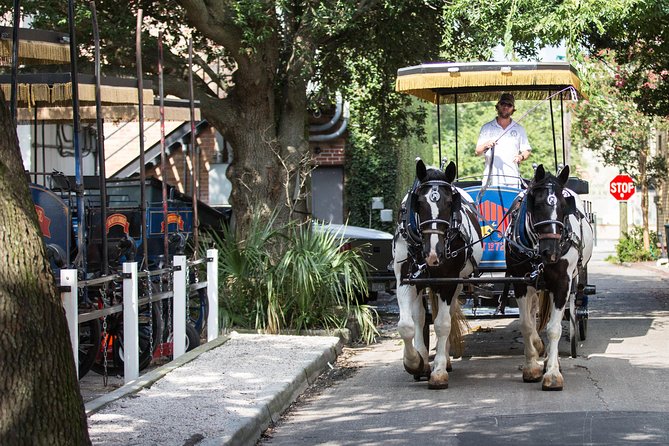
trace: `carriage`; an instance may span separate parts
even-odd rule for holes
[[[399,69],[396,84],[396,91],[409,94],[436,104],[438,125],[439,159],[442,160],[440,109],[445,104],[453,104],[455,119],[455,162],[446,169],[446,177],[425,175],[425,166],[417,166],[417,178],[404,205],[398,233],[409,233],[416,242],[418,228],[426,228],[425,232],[453,238],[451,228],[460,222],[427,216],[427,221],[413,222],[415,204],[419,194],[425,194],[425,203],[435,205],[446,190],[442,187],[447,183],[451,184],[453,209],[461,209],[465,200],[460,196],[468,196],[467,211],[476,216],[481,231],[479,239],[465,244],[472,246],[480,242],[482,250],[481,257],[474,262],[473,274],[461,274],[457,277],[444,277],[437,274],[425,274],[419,267],[409,271],[397,264],[398,290],[400,285],[429,289],[450,287],[448,293],[455,289],[459,301],[464,302],[471,315],[507,316],[522,313],[513,290],[539,289],[538,281],[543,281],[543,263],[529,261],[532,266],[524,275],[513,274],[521,270],[510,271],[508,265],[514,262],[507,257],[507,251],[512,252],[519,244],[512,239],[512,228],[508,226],[523,213],[531,184],[551,182],[549,200],[557,201],[553,189],[558,188],[567,199],[564,208],[578,201],[579,209],[572,212],[591,228],[594,218],[589,202],[580,200],[578,194],[588,194],[588,183],[576,177],[569,177],[568,156],[565,138],[564,99],[576,99],[580,94],[580,82],[576,70],[567,63],[529,63],[486,62],[482,63],[431,63]],[[486,179],[458,176],[459,155],[458,124],[458,103],[478,101],[496,101],[503,92],[513,94],[516,99],[538,100],[550,103],[555,177],[542,166],[535,166],[535,178],[520,180],[517,186],[491,184],[492,168]],[[585,340],[587,331],[587,300],[589,294],[594,294],[595,288],[587,283],[587,260],[581,263],[580,254],[575,270],[578,277],[570,282],[569,307],[563,316],[568,319],[571,356],[576,357],[578,340]],[[535,226],[544,225],[540,232],[553,228],[555,234],[541,234],[540,238],[559,238],[566,229],[562,221],[549,217]],[[562,152],[559,158],[553,118],[553,100],[559,100],[561,114]],[[424,304],[426,311],[422,342],[428,341],[426,325],[436,321],[431,312],[438,303],[433,300],[430,305]],[[422,360],[407,367],[405,355],[405,368],[419,378],[427,365]],[[446,260],[462,253],[462,249],[450,250],[447,246]],[[539,257],[535,249],[521,249],[521,254]],[[444,384],[435,383],[432,387],[441,388]],[[524,225],[515,222],[516,229]],[[438,230],[440,224],[446,229]]]

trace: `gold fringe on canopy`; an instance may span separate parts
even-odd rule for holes
[[[24,64],[51,64],[70,63],[69,45],[47,42],[19,40],[19,63]],[[0,66],[10,66],[12,62],[12,50],[13,44],[12,40],[0,40]]]
[[[68,105],[72,100],[72,83],[58,83],[53,85],[43,84],[18,84],[18,96],[17,100],[20,105],[31,107],[35,106]],[[137,89],[133,87],[126,87],[101,85],[101,102],[104,104],[139,104]],[[79,100],[83,103],[95,103],[95,85],[89,84],[79,84]],[[146,102],[152,103],[153,99],[153,91],[150,89],[144,89],[144,97]],[[11,84],[2,84],[1,86],[6,98],[10,98]]]
[[[526,65],[521,69],[505,69],[505,64],[478,65],[482,69],[476,69],[478,64],[460,65],[467,69],[460,70],[457,64],[427,65],[411,67],[405,75],[400,72],[396,81],[396,91],[410,94],[433,103],[454,103],[456,93],[458,102],[495,101],[499,98],[499,92],[514,92],[515,99],[545,99],[548,91],[556,92],[560,89],[572,85],[580,95],[580,79],[567,63],[549,68],[528,69]]]

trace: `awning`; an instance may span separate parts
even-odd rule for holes
[[[40,30],[21,28],[18,35],[19,41],[18,55],[20,64],[30,65],[41,64],[69,64],[70,60],[69,35],[62,33]],[[12,62],[13,37],[13,29],[10,27],[0,27],[0,66],[11,66]]]
[[[72,99],[72,86],[70,73],[43,73],[41,74],[19,74],[17,78],[17,100],[19,106],[27,107],[64,106],[71,105]],[[138,104],[137,80],[132,78],[101,77],[101,102],[106,105],[113,104]],[[95,78],[91,75],[79,74],[79,100],[81,104],[95,104]],[[0,78],[0,86],[3,90],[5,97],[9,97],[11,89],[11,77],[3,74]],[[144,79],[144,98],[153,100],[152,82]]]
[[[453,103],[457,97],[457,102],[497,101],[501,92],[513,93],[516,100],[536,100],[545,99],[549,92],[555,93],[571,86],[579,95],[583,96],[580,90],[580,81],[577,71],[568,62],[532,63],[482,62],[473,63],[428,63],[399,69],[396,84],[396,91],[409,94],[434,103]]]

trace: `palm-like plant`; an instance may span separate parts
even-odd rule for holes
[[[272,333],[277,333],[286,328],[301,330],[315,328],[343,328],[353,318],[361,329],[361,340],[372,343],[376,334],[374,311],[370,306],[360,304],[357,297],[367,294],[366,264],[357,250],[342,250],[345,241],[339,234],[323,231],[314,231],[311,224],[291,224],[281,227],[275,227],[275,218],[263,223],[257,217],[252,224],[252,231],[245,240],[237,240],[233,232],[226,229],[223,237],[213,236],[219,250],[219,256],[224,318],[228,324],[267,330]]]

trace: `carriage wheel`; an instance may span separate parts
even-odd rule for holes
[[[579,338],[582,342],[586,340],[587,332],[587,325],[588,319],[584,317],[580,316],[578,318],[578,324]]]

